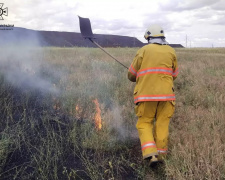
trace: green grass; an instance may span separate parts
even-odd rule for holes
[[[176,49],[180,74],[175,82],[175,88],[177,99],[176,110],[170,125],[170,134],[169,155],[164,167],[156,171],[150,170],[142,160],[140,145],[135,127],[137,119],[134,114],[133,93],[134,84],[127,79],[127,70],[114,61],[100,50],[95,48],[39,48],[37,49],[22,49],[24,53],[10,52],[2,58],[2,65],[0,69],[0,118],[0,179],[125,179],[220,179],[225,179],[225,168],[224,164],[225,156],[225,120],[225,94],[224,89],[225,85],[224,74],[225,65],[224,61],[225,53],[225,48],[203,49]],[[37,76],[49,83],[44,90],[37,88],[21,86],[19,81],[8,81],[6,72],[11,72],[9,60],[18,68],[23,66],[23,61],[30,63],[32,68],[26,75],[31,78]],[[107,50],[116,57],[124,64],[129,66],[137,50],[133,48],[108,48]],[[94,119],[96,111],[96,107],[93,100],[98,99],[100,105],[102,122],[102,130],[95,129]],[[35,70],[35,75],[29,74]],[[1,55],[6,50],[2,49]],[[75,109],[79,105],[79,110]]]

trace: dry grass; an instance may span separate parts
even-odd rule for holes
[[[177,50],[180,68],[180,75],[176,82],[177,96],[177,106],[175,115],[171,122],[170,155],[166,165],[166,172],[168,175],[168,179],[225,179],[225,167],[224,163],[225,153],[225,145],[224,141],[225,135],[225,107],[225,94],[224,90],[225,84],[225,75],[224,73],[225,65],[224,61],[225,49],[190,49],[188,50]]]
[[[180,72],[175,84],[177,101],[175,114],[171,121],[170,134],[169,156],[163,168],[155,172],[148,169],[142,161],[141,152],[135,127],[137,119],[134,114],[133,91],[134,84],[128,81],[127,76],[128,71],[98,49],[92,48],[47,48],[35,50],[33,58],[37,61],[41,60],[48,63],[52,73],[47,73],[47,68],[42,78],[47,78],[61,93],[57,95],[49,94],[39,103],[41,116],[33,113],[32,103],[37,100],[33,97],[41,98],[33,92],[20,92],[20,105],[13,102],[13,93],[15,87],[4,80],[4,75],[1,75],[1,118],[0,155],[1,161],[0,178],[5,179],[9,178],[28,179],[35,176],[40,179],[147,179],[195,179],[225,179],[225,99],[225,58],[225,49],[177,49],[178,60]],[[137,50],[132,48],[109,48],[108,51],[118,58],[123,63],[129,66]],[[94,101],[97,97],[100,105],[103,129],[99,131],[95,129],[94,120],[96,109]],[[27,160],[20,163],[12,160],[14,154]],[[35,131],[38,138],[32,138],[28,135]],[[27,128],[31,128],[31,132],[28,132]]]

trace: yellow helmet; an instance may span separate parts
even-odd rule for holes
[[[144,36],[146,40],[150,40],[148,39],[151,38],[161,37],[165,38],[164,33],[164,31],[162,27],[156,24],[149,26],[146,31]]]

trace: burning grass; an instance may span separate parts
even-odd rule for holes
[[[18,61],[19,67],[29,67],[29,71],[19,73],[23,78],[18,81],[10,81],[12,76],[8,77],[13,67],[9,67],[8,58],[15,61],[19,58],[10,54],[3,58],[0,74],[0,118],[0,179],[40,179],[146,179],[225,179],[225,168],[224,164],[225,156],[225,115],[225,96],[224,89],[225,85],[224,76],[225,62],[224,64],[225,49],[177,49],[180,73],[175,83],[177,99],[176,111],[170,126],[170,152],[164,167],[155,172],[148,169],[142,161],[140,146],[135,125],[137,119],[134,114],[133,95],[133,89],[134,85],[127,80],[127,71],[99,50],[91,48],[46,48],[31,50],[32,54],[27,54],[23,57],[34,60],[35,64],[28,62],[29,66],[24,66],[23,61]],[[137,49],[127,48],[107,49],[128,67]],[[41,84],[29,85],[32,80],[41,80]],[[47,63],[39,65],[38,61]],[[43,84],[46,88],[39,88]]]

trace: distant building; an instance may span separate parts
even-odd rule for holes
[[[183,48],[185,47],[180,44],[167,44],[170,46],[174,48]],[[147,45],[149,43],[144,43],[142,44]]]

